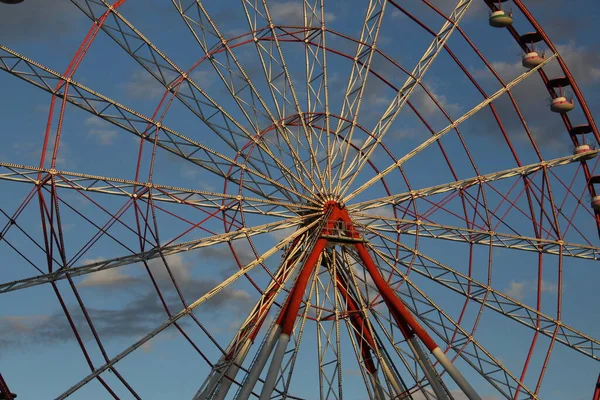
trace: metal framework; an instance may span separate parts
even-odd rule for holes
[[[53,298],[58,306],[52,322],[71,335],[64,343],[82,354],[81,376],[34,377],[40,386],[53,379],[64,387],[52,397],[148,398],[169,396],[169,372],[140,386],[133,377],[149,367],[135,358],[161,339],[171,359],[191,364],[194,378],[181,389],[196,400],[321,398],[422,399],[546,399],[559,370],[573,368],[572,361],[598,368],[600,340],[590,329],[585,281],[598,279],[600,208],[590,206],[588,196],[594,199],[600,136],[590,110],[563,58],[521,0],[515,0],[516,13],[536,30],[522,35],[510,24],[504,30],[526,54],[534,48],[525,38],[544,43],[548,50],[538,65],[505,78],[468,35],[467,13],[474,1],[462,0],[438,6],[428,0],[409,5],[390,0],[370,0],[352,5],[352,16],[343,17],[329,0],[237,1],[172,0],[167,8],[179,25],[163,31],[164,16],[132,12],[135,0],[71,0],[73,8],[91,26],[64,72],[29,58],[29,48],[0,43],[0,83],[11,91],[28,84],[51,97],[37,161],[17,159],[0,150],[0,295],[20,308],[4,307],[0,319],[0,344],[18,349],[27,336],[53,329],[34,311],[23,317],[21,308]],[[521,89],[538,81],[553,99],[557,80],[572,89],[583,120],[573,125],[566,111],[558,116],[566,128],[558,150],[542,140]],[[114,51],[104,60],[142,73],[161,94],[141,99],[119,93],[122,82],[91,65],[101,45]],[[32,397],[49,395],[22,383],[25,375],[9,350],[0,378],[0,398]],[[111,149],[73,144],[85,139],[86,120],[116,134],[119,145]],[[40,138],[24,130],[0,136],[23,157],[18,136]],[[66,143],[90,157],[65,166]],[[108,162],[111,154],[131,153],[131,164]],[[484,1],[491,12],[502,10],[504,1]],[[434,82],[442,78],[451,89],[442,94]],[[197,174],[192,181],[178,170],[181,165]],[[568,145],[591,144],[587,151],[573,151]],[[0,12],[21,6],[0,1]],[[561,69],[564,77],[549,76],[550,66]],[[25,118],[0,111],[5,120]],[[418,60],[411,70],[403,66],[409,59]],[[562,359],[554,345],[570,352]],[[574,394],[579,384],[564,382]],[[473,128],[490,136],[473,137]],[[43,361],[43,350],[31,360]]]

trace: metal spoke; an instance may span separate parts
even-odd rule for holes
[[[180,0],[173,0],[174,5],[205,54],[206,58],[212,65],[232,97],[252,127],[254,132],[260,132],[264,129],[259,118],[267,119],[286,142],[294,159],[294,165],[297,175],[293,174],[285,164],[274,154],[262,138],[254,141],[261,151],[265,152],[275,163],[288,183],[298,191],[297,184],[314,195],[314,190],[318,185],[306,169],[300,157],[296,152],[288,136],[288,128],[279,122],[283,118],[282,114],[276,119],[233,52],[231,47],[226,39],[221,33],[215,23],[199,0],[195,0],[198,18],[195,18],[191,7],[184,8]],[[222,47],[226,57],[226,63],[221,62],[216,59],[214,50],[208,47],[207,35],[217,38]],[[301,176],[307,176],[311,181],[311,187],[307,186]],[[263,111],[259,113],[258,107],[257,102]],[[230,66],[233,61],[234,67]]]
[[[367,80],[370,74],[371,65],[385,11],[387,0],[370,0],[366,10],[359,40],[353,62],[353,66],[348,81],[344,97],[342,101],[342,107],[336,131],[335,144],[339,143],[337,136],[346,131],[343,142],[338,146],[328,149],[328,158],[331,166],[335,161],[341,148],[345,148],[339,169],[332,179],[336,177],[338,181],[335,187],[335,193],[340,195],[344,174],[344,169],[350,146],[360,111]],[[339,148],[334,154],[335,147]]]
[[[352,212],[356,211],[363,212],[367,210],[374,209],[388,205],[398,205],[405,201],[452,191],[460,191],[476,185],[514,177],[527,176],[544,169],[553,168],[579,161],[585,158],[585,155],[597,155],[600,150],[590,150],[590,152],[574,155],[570,155],[523,166],[457,181],[415,190],[381,198],[355,203],[348,206],[348,209]]]
[[[316,25],[317,20],[320,24],[320,29],[313,32],[307,30],[304,35],[305,47],[306,73],[307,107],[308,112],[314,114],[322,110],[325,114],[325,130],[321,129],[317,139],[318,147],[325,149],[327,155],[330,155],[331,142],[329,92],[329,80],[327,68],[327,58],[325,12],[325,4],[324,0],[303,0],[303,18],[305,27],[311,27]],[[323,186],[331,192],[332,188],[332,179],[331,160],[328,156],[325,168],[322,174],[322,180]],[[326,138],[323,144],[323,131]],[[313,126],[309,125],[310,129],[314,130]]]
[[[513,374],[467,331],[457,323],[450,316],[419,288],[401,271],[396,270],[407,285],[405,291],[400,290],[400,295],[405,298],[404,302],[411,311],[417,317],[476,371],[508,399],[513,398],[517,393],[527,395],[532,399],[539,398]],[[370,248],[393,268],[392,264],[388,262],[390,256],[372,247]]]
[[[29,128],[3,139],[12,160],[0,161],[0,185],[5,189],[0,211],[0,253],[6,252],[0,294],[17,299],[0,317],[9,347],[36,345],[43,349],[58,341],[77,350],[83,369],[52,396],[60,400],[91,393],[114,399],[172,395],[159,384],[160,370],[131,361],[155,358],[149,347],[168,349],[170,362],[193,364],[196,377],[185,384],[184,374],[168,378],[193,400],[347,398],[438,400],[497,398],[535,400],[546,396],[559,369],[600,362],[600,343],[576,314],[590,286],[567,268],[579,265],[591,280],[600,249],[594,235],[600,231],[599,189],[600,134],[578,85],[555,46],[521,1],[516,0],[515,22],[505,0],[484,0],[491,27],[474,34],[499,33],[498,37],[471,39],[464,21],[474,0],[420,1],[406,7],[395,0],[371,0],[339,6],[326,0],[172,0],[160,5],[124,0],[69,0],[61,19],[81,18],[85,26],[62,37],[49,29],[55,43],[41,49],[34,41],[12,37],[23,51],[0,44],[0,74],[20,110],[36,99],[13,92],[21,87],[49,100],[46,116],[34,115],[23,126],[45,125],[41,139]],[[505,38],[517,40],[521,63],[486,58],[480,45],[496,46]],[[40,397],[38,388],[19,387],[7,370],[0,377],[0,397]],[[85,33],[63,71],[40,63],[75,39]],[[52,296],[42,315],[28,312],[28,297],[37,290]],[[550,118],[563,122],[565,131],[552,137],[534,132],[551,126]],[[0,0],[0,13],[19,16],[23,6]],[[467,135],[472,130],[486,132],[499,141],[490,154],[485,135]],[[133,371],[156,380],[145,385],[127,378]],[[6,126],[19,126],[20,114],[8,110]],[[552,105],[546,111],[539,90],[547,91]],[[575,296],[565,296],[564,287],[577,286]],[[580,373],[571,385],[593,378]],[[534,31],[519,33],[521,21]],[[42,363],[48,355],[42,351],[35,354]],[[14,373],[28,372],[13,362]],[[526,265],[510,265],[512,256]],[[501,328],[505,337],[493,336]]]
[[[389,394],[384,393],[379,396],[383,400],[387,394],[390,398],[394,398],[394,391],[398,397],[408,392],[405,383],[396,370],[394,364],[389,361],[390,357],[382,343],[382,340],[376,331],[369,315],[370,308],[367,304],[367,300],[360,289],[359,282],[363,284],[367,281],[357,278],[358,271],[353,268],[352,257],[347,248],[342,248],[345,269],[340,271],[341,274],[346,276],[344,280],[347,287],[344,291],[346,296],[345,301],[348,306],[355,302],[354,313],[359,313],[359,317],[355,316],[347,316],[346,321],[348,326],[350,338],[354,338],[349,329],[354,330],[356,336],[361,338],[361,346],[367,346],[371,351],[371,357],[374,357],[379,363],[378,368],[386,384],[385,386],[380,384],[377,370],[373,372],[367,371],[373,387],[373,392],[377,394],[381,390],[387,390]],[[361,368],[366,367],[366,360],[364,359],[365,349],[361,347],[358,358],[364,358],[359,364]],[[349,324],[348,320],[358,322]],[[347,306],[348,314],[351,308]],[[370,384],[366,382],[367,390]],[[361,327],[356,326],[363,322]]]
[[[412,253],[417,258],[409,264],[402,260],[386,254],[386,258],[394,258],[395,262],[403,265],[410,266],[411,270],[436,282],[441,285],[450,289],[507,317],[544,335],[552,338],[556,332],[556,340],[563,344],[596,360],[600,360],[600,340],[591,337],[567,325],[563,322],[545,314],[516,300],[505,294],[464,274],[449,267],[444,264],[381,233],[371,230],[376,235],[402,248],[404,252]],[[384,253],[378,250],[379,255]],[[538,328],[537,324],[538,319],[540,323]]]
[[[196,83],[193,78],[193,72],[200,62],[207,59],[213,64],[215,55],[229,50],[228,46],[224,50],[224,41],[218,42],[209,52],[206,42],[203,48],[207,48],[205,57],[189,71],[184,71],[173,62],[169,58],[144,36],[125,18],[108,4],[107,0],[102,0],[105,12],[110,11],[116,20],[106,19],[101,28],[135,60],[144,68],[169,92],[174,96],[221,138],[225,144],[237,152],[241,151],[244,147],[237,141],[242,140],[248,143],[254,143],[263,149],[268,149],[257,136],[253,135],[244,128]],[[92,4],[98,4],[89,0],[71,0],[76,5],[91,19],[95,20]],[[248,162],[256,171],[261,171],[261,160],[254,160],[252,156],[248,156]],[[78,3],[85,1],[87,8]],[[260,132],[255,126],[255,132]],[[278,162],[276,156],[273,161]]]
[[[319,211],[320,208],[300,203],[291,204],[287,202],[222,193],[218,193],[185,188],[175,187],[148,182],[143,182],[65,171],[12,164],[10,163],[0,162],[0,180],[29,183],[39,187],[51,184],[51,177],[55,178],[55,186],[62,188],[91,193],[97,193],[121,196],[136,199],[147,199],[151,194],[153,201],[191,205],[204,208],[218,209],[224,211],[242,206],[245,212],[288,218],[295,216],[299,210],[312,211]],[[44,173],[43,179],[38,179],[39,173]]]
[[[316,151],[313,144],[312,130],[306,123],[304,116],[289,69],[286,63],[277,31],[278,27],[273,22],[266,0],[241,0],[250,30],[256,32],[263,28],[257,24],[263,21],[271,35],[269,42],[269,48],[265,48],[258,36],[254,33],[254,42],[261,65],[280,120],[289,117],[290,113],[286,108],[287,104],[293,110],[300,122],[306,141],[311,171],[307,171],[298,156],[294,157],[296,162],[299,162],[313,184],[317,185],[316,190],[322,189],[324,178],[319,166]],[[302,145],[302,140],[298,136],[296,146]],[[320,185],[313,179],[313,174],[317,175]],[[290,150],[294,153],[294,144],[289,144]],[[283,79],[283,88],[279,87],[281,83]],[[274,42],[275,49],[271,48]],[[283,135],[284,140],[288,135]]]
[[[542,63],[535,67],[520,75],[483,101],[474,107],[469,111],[449,125],[429,138],[420,145],[399,159],[393,164],[385,168],[344,198],[347,202],[368,188],[413,157],[446,134],[487,106],[495,100],[524,80],[536,72],[541,68],[557,57],[556,53],[546,57]]]
[[[147,342],[183,317],[191,313],[196,308],[214,296],[234,282],[240,277],[246,274],[258,265],[263,265],[264,261],[281,249],[287,244],[292,241],[297,237],[303,234],[318,223],[320,221],[315,221],[310,224],[298,230],[265,252],[257,259],[251,262],[237,272],[230,276],[217,286],[213,288],[178,313],[169,318],[169,319],[113,358],[77,383],[59,396],[58,395],[57,400],[63,400],[78,390],[86,384],[120,361]]]
[[[466,243],[520,250],[586,259],[600,260],[600,247],[566,242],[562,240],[555,240],[531,237],[502,233],[491,230],[487,231],[439,224],[418,220],[399,219],[362,213],[352,213],[356,221],[363,224],[369,230],[379,232],[387,232],[391,234],[404,234],[419,237],[441,239]]]
[[[372,131],[372,136],[368,136],[361,148],[346,170],[342,167],[339,182],[343,186],[339,194],[343,196],[350,187],[361,169],[373,153],[388,131],[399,114],[403,107],[410,98],[413,92],[421,83],[426,73],[437,57],[467,11],[471,4],[471,0],[460,0],[457,4],[438,33],[413,70]],[[347,182],[343,183],[347,178]]]
[[[158,247],[139,253],[105,260],[70,268],[62,268],[51,273],[41,275],[25,279],[0,284],[0,293],[18,290],[72,277],[80,276],[92,273],[114,268],[151,260],[157,258],[188,251],[221,243],[229,242],[237,239],[250,237],[261,234],[273,232],[280,230],[297,226],[309,216],[305,216],[286,220],[269,223],[250,228],[244,227],[238,230],[206,237],[182,243]],[[302,227],[302,232],[306,229]],[[298,235],[294,232],[294,237]]]
[[[293,374],[295,370],[295,366],[304,334],[305,329],[308,316],[312,306],[312,302],[313,294],[317,286],[318,274],[315,272],[313,276],[309,291],[305,299],[304,308],[301,317],[296,321],[295,328],[293,331],[293,348],[287,351],[288,360],[283,363],[275,388],[280,387],[281,398],[285,399],[288,395]]]
[[[173,154],[185,159],[218,176],[236,183],[243,184],[224,171],[230,168],[235,167],[261,179],[268,185],[281,189],[282,193],[291,193],[309,202],[315,202],[312,199],[272,179],[236,160],[228,157],[149,118],[60,74],[13,51],[4,46],[0,45],[0,68],[40,88],[61,98],[65,97],[71,103],[145,140],[154,141],[154,135],[165,135],[156,139],[157,145]],[[68,83],[72,92],[67,95],[56,89],[49,82]],[[260,188],[246,187],[247,189],[269,198]],[[203,159],[197,155],[202,153]]]
[[[198,392],[196,398],[203,399],[214,393],[217,399],[225,397],[237,372],[244,360],[251,346],[258,334],[267,316],[280,293],[284,290],[291,280],[299,264],[306,258],[316,239],[305,233],[292,242],[288,248],[278,270],[271,280],[258,301],[232,340],[221,358],[212,368],[211,372]]]
[[[323,253],[323,268],[319,275],[317,298],[316,306],[318,307],[316,318],[318,349],[318,367],[320,387],[320,399],[326,399],[333,398],[338,400],[343,398],[342,381],[341,341],[339,325],[340,321],[340,296],[335,284],[337,277],[339,265],[339,256],[336,251]]]

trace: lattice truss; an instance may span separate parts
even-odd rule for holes
[[[599,325],[589,321],[596,293],[586,293],[586,276],[598,278],[600,215],[592,206],[598,151],[599,132],[577,85],[558,51],[520,0],[513,0],[517,10],[536,30],[526,35],[510,26],[506,29],[526,54],[536,49],[528,37],[547,46],[541,62],[506,79],[463,27],[471,9],[503,10],[503,2],[460,0],[443,5],[426,0],[412,4],[390,0],[352,2],[353,16],[337,13],[335,0],[208,2],[197,0],[173,0],[162,5],[174,17],[162,37],[156,35],[156,21],[145,23],[136,0],[71,0],[73,11],[90,27],[67,68],[56,72],[63,63],[39,62],[0,42],[0,81],[40,89],[49,105],[43,140],[32,162],[0,150],[0,295],[9,306],[1,310],[0,345],[17,350],[32,340],[42,347],[32,362],[44,361],[45,336],[78,353],[77,374],[48,375],[56,398],[149,398],[175,396],[198,399],[419,399],[546,398],[555,375],[582,365],[597,369],[600,355]],[[537,81],[556,100],[568,85],[580,110],[578,126],[565,113],[559,114],[565,127],[558,151],[533,131],[522,95]],[[156,99],[119,96],[113,74],[92,72],[94,61],[134,68],[158,89]],[[92,126],[96,133],[118,135],[120,148],[107,151],[96,145],[70,148],[71,156],[81,150],[81,162],[64,162],[76,120],[80,131]],[[0,398],[28,397],[11,353],[0,374]],[[461,84],[461,106],[455,107],[432,83],[442,70]],[[155,378],[151,372],[156,342],[168,353],[168,365]],[[410,24],[416,35],[389,45],[394,29]],[[496,131],[494,139],[473,138],[472,129]],[[478,153],[498,146],[498,155],[487,160]],[[18,132],[0,131],[6,144]],[[40,318],[35,303],[48,313]],[[472,71],[474,59],[484,71]],[[169,35],[180,38],[169,48]],[[396,50],[406,45],[406,58]]]

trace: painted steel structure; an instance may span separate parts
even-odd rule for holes
[[[277,24],[276,4],[263,0],[240,0],[246,33],[233,35],[221,26],[208,1],[171,0],[200,56],[190,68],[179,66],[125,17],[126,0],[70,0],[92,25],[66,70],[60,73],[0,43],[0,69],[50,94],[51,98],[39,165],[31,166],[0,160],[0,184],[24,187],[28,194],[12,209],[1,207],[0,239],[18,260],[38,270],[35,274],[0,281],[0,297],[45,285],[51,287],[90,372],[55,397],[65,399],[96,381],[108,397],[143,397],[122,372],[120,362],[173,326],[194,351],[206,371],[194,387],[193,399],[302,398],[297,381],[306,379],[296,365],[303,360],[309,328],[314,328],[315,393],[322,399],[342,399],[349,384],[344,372],[351,363],[358,368],[365,394],[372,399],[453,399],[457,392],[471,400],[481,400],[483,393],[510,399],[539,399],[554,346],[558,344],[587,359],[600,361],[600,339],[565,322],[562,313],[563,267],[568,262],[595,263],[600,257],[599,239],[577,226],[586,220],[600,233],[596,167],[600,134],[579,87],[556,48],[521,0],[514,0],[515,13],[505,11],[507,0],[458,0],[451,11],[444,12],[427,0],[422,5],[444,21],[436,31],[396,0],[365,0],[360,32],[355,38],[328,28],[326,0],[298,0],[302,13],[301,26]],[[164,311],[164,321],[115,355],[110,355],[81,294],[81,278],[136,265],[142,266]],[[139,141],[138,164],[131,179],[62,170],[57,163],[65,119],[72,105]],[[148,116],[76,80],[76,75],[98,36],[105,35],[165,90],[153,114]],[[574,150],[546,160],[514,93],[524,81],[540,78],[552,99],[550,110],[558,112]],[[490,24],[507,32],[522,49],[522,72],[506,82],[462,28],[463,18],[476,1],[490,8]],[[228,249],[238,269],[199,297],[187,300],[173,271],[170,257],[222,246]],[[257,300],[225,346],[195,313],[236,285],[250,286]],[[460,129],[488,110],[512,155],[511,168],[482,173]],[[440,57],[448,57],[482,98],[455,119],[426,84],[428,73]],[[479,337],[478,330],[485,311],[532,334],[520,371],[511,370]],[[493,285],[493,251],[537,259],[536,301],[533,305]],[[379,45],[390,14],[397,12],[426,33],[430,43],[412,69],[406,69]],[[222,182],[223,190],[201,190],[154,181],[155,162],[163,152]],[[453,179],[432,186],[410,180],[405,167],[435,147]],[[391,129],[408,109],[431,135],[400,154],[388,144]],[[507,99],[538,160],[524,164],[497,110],[498,100]],[[489,94],[448,44],[453,36],[460,36],[501,87]],[[172,129],[165,120],[175,103],[207,127],[213,141]],[[370,128],[360,116],[368,106],[369,82],[375,82],[394,92]],[[84,219],[93,233],[81,247],[71,248],[65,238],[64,211]],[[556,310],[542,309],[544,269],[551,262],[558,270]],[[467,269],[441,260],[430,244],[459,246],[466,255]],[[456,168],[444,139],[455,134],[473,173],[466,176]],[[435,130],[414,99],[420,90],[444,118],[444,128]],[[103,239],[111,240],[127,251],[89,262],[84,257]],[[330,87],[338,60],[351,64],[345,89],[336,94]],[[170,294],[181,303],[179,310],[169,308],[152,262],[167,270]],[[217,98],[197,79],[199,68],[210,68],[226,99]],[[104,219],[101,224],[68,201],[71,193],[87,200]],[[36,206],[41,226],[41,240],[28,230],[24,211]],[[45,258],[42,266],[12,238],[17,231]],[[429,288],[453,294],[460,312],[452,312]],[[66,297],[71,297],[92,337],[85,340]],[[384,58],[405,81],[399,86],[377,64]],[[293,44],[302,50],[302,80],[288,52]],[[0,376],[0,398],[15,399],[5,379],[10,369]],[[585,120],[575,127],[566,112],[579,107]],[[184,226],[173,235],[162,222],[165,215]],[[539,366],[530,366],[540,351],[540,337],[549,341]],[[118,227],[135,236],[137,243],[125,243],[116,232]],[[518,17],[527,20],[535,32],[518,33]],[[253,255],[246,261],[235,244],[245,242]],[[255,63],[250,66],[240,53],[251,48]],[[564,76],[547,76],[551,65],[558,65]],[[121,207],[103,207],[103,198],[120,202]],[[203,334],[203,344],[190,333],[190,325]],[[1,7],[18,7],[19,0],[3,0]],[[508,219],[515,212],[523,221],[514,227]],[[573,99],[566,99],[562,88],[572,89]],[[350,45],[354,51],[341,50],[340,41]],[[541,53],[538,42],[549,50]]]

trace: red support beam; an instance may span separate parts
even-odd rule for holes
[[[327,239],[322,237],[318,239],[305,262],[292,290],[276,322],[281,328],[281,333],[289,336],[292,332],[295,320],[310,277],[318,260],[328,243]],[[329,217],[323,229],[322,233],[326,235],[331,232],[335,224],[340,218],[340,211],[339,207],[333,207],[330,205],[326,205],[329,210]]]
[[[355,334],[361,350],[361,354],[367,370],[372,374],[376,373],[376,368],[373,359],[372,353],[375,349],[375,342],[370,330],[366,325],[364,317],[356,302],[347,291],[346,287],[346,283],[341,275],[337,274],[336,277],[336,285],[346,303],[346,307],[349,319],[355,330]]]
[[[12,400],[17,397],[16,394],[12,393],[9,389],[4,379],[0,373],[0,400]]]
[[[281,326],[281,333],[289,336],[292,332],[295,320],[310,277],[319,258],[327,243],[327,239],[319,238],[309,256],[304,264],[293,288],[276,322],[276,324]]]
[[[598,379],[596,384],[594,393],[593,400],[600,400],[600,375],[599,373]]]
[[[407,339],[416,334],[430,351],[432,352],[439,347],[431,337],[416,320],[382,276],[363,243],[357,241],[354,245],[365,268],[367,270],[402,332]],[[349,233],[352,237],[359,238],[360,236],[354,227],[352,222],[346,210],[340,210],[340,217],[346,224]]]

